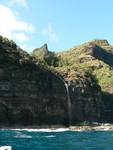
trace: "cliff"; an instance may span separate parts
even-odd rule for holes
[[[42,57],[42,58],[52,53],[53,52],[48,51],[48,47],[47,44],[44,44],[42,47],[34,49],[32,53],[31,52],[31,56],[35,56]]]
[[[101,89],[102,99],[103,103],[103,107],[102,120],[106,122],[113,122],[113,46],[109,44],[107,40],[101,39],[95,39],[91,41],[78,46],[76,46],[67,50],[56,54],[58,58],[59,57],[60,57],[59,64],[63,64],[62,65],[64,68],[65,64],[69,66],[67,67],[74,66],[81,68],[87,72],[87,71],[91,73],[91,75],[95,77],[97,83],[100,85]]]
[[[81,74],[80,70],[83,72],[81,73],[88,72],[89,72],[91,76],[95,78],[95,82],[99,84],[101,88],[102,100],[104,103],[103,109],[104,108],[102,115],[102,120],[105,122],[113,122],[113,46],[109,44],[107,40],[103,39],[95,39],[91,41],[78,46],[75,46],[65,51],[54,53],[54,55],[49,55],[44,58],[44,61],[50,66],[52,66],[58,71],[63,68],[70,68],[75,67],[77,70],[76,75],[78,71],[79,76]],[[70,69],[70,73],[74,71]],[[73,77],[72,76],[71,73],[69,78]]]
[[[99,84],[101,87],[102,91],[106,91],[107,92],[112,93],[113,89],[113,83],[112,85],[113,77],[113,46],[110,45],[107,40],[97,39],[95,39],[91,41],[78,46],[76,46],[67,50],[56,54],[59,58],[59,55],[62,59],[63,60],[67,61],[67,65],[69,66],[73,66],[74,65],[79,66],[85,69],[85,70],[89,70],[91,71],[93,75],[95,75],[97,79]]]
[[[49,67],[44,63],[34,57],[31,56],[24,51],[19,48],[14,42],[0,36],[0,126],[13,126],[26,125],[24,126],[31,125],[58,125],[56,124],[69,125],[70,123],[70,114],[72,120],[71,125],[74,125],[85,120],[90,121],[101,121],[101,113],[103,110],[103,104],[101,98],[100,86],[95,82],[93,80],[90,74],[86,74],[81,71],[78,72],[77,68],[71,68],[71,70],[65,68],[64,70],[62,69],[56,71],[52,71],[50,67]],[[70,98],[70,108],[69,106],[69,102],[68,98]]]

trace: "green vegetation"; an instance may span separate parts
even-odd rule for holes
[[[57,56],[61,56],[64,60],[66,58],[68,62],[68,66],[78,66],[82,71],[90,74],[92,78],[93,79],[101,86],[101,90],[105,92],[113,93],[113,46],[109,45],[107,41],[106,40],[102,40],[96,39],[92,41],[81,45],[80,46],[76,46],[66,51],[65,51],[58,53],[57,52]]]
[[[61,70],[69,70],[70,74],[72,73],[73,75],[73,70],[77,70],[76,72],[77,76],[82,74],[82,76],[85,75],[87,76],[87,73],[92,79],[92,81],[97,82],[101,87],[102,91],[113,93],[113,47],[106,41],[108,40],[95,39],[90,42],[86,43],[85,43],[79,46],[76,46],[65,51],[57,53],[49,53],[42,58],[40,55],[37,55],[39,50],[40,54],[44,46],[37,50],[34,54],[36,56],[43,59],[47,65],[54,67],[54,69],[58,71],[59,72],[61,72]],[[43,51],[45,50],[44,48]],[[75,68],[77,69],[72,69]]]
[[[92,42],[85,43],[79,46],[76,46],[68,50],[57,53],[55,53],[48,51],[48,49],[47,44],[45,44],[40,48],[35,49],[30,55],[17,46],[14,41],[10,40],[10,42],[7,38],[3,38],[1,35],[0,37],[0,48],[1,52],[0,57],[0,63],[3,65],[4,60],[11,64],[11,63],[16,64],[18,64],[18,68],[20,66],[24,68],[30,69],[35,68],[39,67],[39,66],[46,69],[51,70],[56,73],[68,78],[68,79],[73,78],[84,78],[89,77],[93,80],[92,81],[97,83],[101,86],[101,90],[104,92],[113,93],[113,46],[109,45],[109,43],[105,40],[96,39],[91,41]]]
[[[113,48],[110,44],[109,46],[108,42],[105,40],[96,39],[90,42],[86,43],[85,43],[79,46],[75,46],[75,47],[69,49],[69,50],[57,53],[53,53],[49,54],[42,59],[50,66],[53,66],[59,73],[61,69],[62,70],[66,70],[66,68],[68,68],[67,70],[69,70],[70,74],[74,71],[73,70],[72,68],[76,68],[76,74],[82,74],[90,76],[92,79],[92,81],[97,82],[101,87],[102,91],[113,93]]]
[[[12,40],[9,41],[8,39],[1,36],[0,37],[0,64],[1,66],[5,66],[7,64],[9,68],[16,67],[26,70],[32,70],[34,69],[32,68],[37,69],[41,68],[39,69],[49,70],[49,68],[47,64],[44,60],[41,60],[41,59],[34,56],[30,56],[27,52],[23,50],[15,44],[16,43]]]
[[[69,64],[67,58],[64,58],[60,56],[58,56],[54,53],[51,53],[51,54],[45,57],[44,56],[44,61],[50,66],[59,67],[63,67],[66,66],[64,67],[69,66]]]
[[[91,126],[91,123],[88,121],[85,121],[76,125],[80,126]]]
[[[61,58],[57,57],[54,53],[50,53],[52,54],[46,56],[45,58],[44,56],[44,61],[50,66],[58,67],[59,59]]]

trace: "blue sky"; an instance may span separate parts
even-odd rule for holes
[[[9,39],[13,39],[21,48],[25,50],[29,53],[33,51],[33,49],[40,47],[46,42],[50,51],[54,51],[56,52],[66,50],[76,45],[80,45],[81,44],[92,40],[96,38],[107,39],[110,44],[113,45],[113,0],[0,0],[0,34]]]

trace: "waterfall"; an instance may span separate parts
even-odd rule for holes
[[[71,106],[71,102],[69,92],[68,86],[66,82],[60,77],[60,78],[63,82],[66,88],[68,100],[68,108],[69,122],[69,126],[73,125],[72,124],[72,117]]]

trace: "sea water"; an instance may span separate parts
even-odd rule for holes
[[[12,150],[113,150],[113,131],[72,131],[68,129],[56,129],[58,130],[42,129],[39,130],[35,129],[19,129],[11,130],[3,129],[1,130],[0,131],[0,146],[8,145],[12,146]]]

